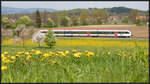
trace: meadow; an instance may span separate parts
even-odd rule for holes
[[[123,83],[149,83],[149,63],[148,59],[149,53],[149,44],[148,40],[127,39],[97,38],[57,38],[56,46],[51,49],[44,44],[40,47],[37,47],[37,43],[32,43],[32,39],[26,39],[23,47],[21,42],[15,43],[14,44],[13,39],[4,40],[2,41],[1,56],[2,61],[1,66],[2,73],[1,74],[1,79],[2,83],[14,83],[18,82],[25,83],[50,83],[48,82],[57,83],[88,83],[86,82],[95,83]]]

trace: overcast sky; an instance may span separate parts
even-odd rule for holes
[[[149,10],[149,6],[148,1],[48,1],[50,2],[46,1],[2,1],[2,7],[8,7],[23,8],[50,8],[60,10],[66,10],[78,8],[96,8],[94,7],[99,8],[109,8],[121,6],[131,8],[142,10]]]

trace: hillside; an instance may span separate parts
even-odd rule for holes
[[[23,8],[16,8],[6,7],[2,7],[2,14],[16,14],[14,13],[23,14],[30,14],[36,11],[36,10],[40,10],[38,11],[43,12],[45,10],[49,11],[47,12],[53,12],[58,10],[47,8],[25,8],[27,9]],[[113,14],[118,14],[127,13],[131,13],[129,12],[133,9],[132,8],[120,7],[115,7],[111,8],[102,8],[107,11],[108,11]],[[88,11],[87,9],[83,9],[77,8],[79,9],[75,9],[69,10],[67,11],[71,14],[77,14],[77,15],[81,13],[82,12],[86,11],[91,12],[95,10],[98,10],[98,8],[88,8]],[[141,12],[148,12],[146,11],[138,10]]]
[[[51,12],[56,11],[56,10],[48,8],[16,8],[6,7],[2,7],[2,14],[13,14],[17,13],[20,14],[30,14],[36,11],[36,10],[40,10],[38,11],[43,12],[44,10],[48,10],[46,11]]]

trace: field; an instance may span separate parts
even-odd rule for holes
[[[25,40],[24,46],[22,46],[22,43],[12,43],[13,39],[3,40],[2,45],[1,55],[2,57],[2,69],[1,67],[2,72],[1,79],[2,83],[14,83],[18,82],[25,83],[46,83],[50,82],[57,83],[62,83],[66,82],[71,83],[84,83],[88,82],[92,83],[96,82],[105,83],[114,83],[118,82],[123,83],[148,83],[149,81],[149,64],[148,59],[149,53],[148,48],[149,50],[149,45],[148,40],[127,39],[95,38],[57,38],[56,45],[56,46],[51,49],[45,46],[45,44],[44,43],[42,47],[37,47],[37,44],[35,43],[32,44],[31,39]]]

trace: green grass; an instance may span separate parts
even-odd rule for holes
[[[124,83],[145,83],[149,82],[149,73],[148,58],[148,54],[144,53],[149,51],[147,47],[143,47],[137,46],[133,48],[134,47],[119,48],[121,47],[98,47],[80,46],[68,47],[70,46],[55,46],[54,48],[50,49],[46,47],[39,47],[27,46],[21,47],[23,46],[7,45],[2,45],[2,52],[7,51],[10,56],[14,56],[18,52],[23,50],[25,51],[29,51],[32,49],[39,50],[44,53],[46,53],[50,51],[62,51],[69,50],[70,52],[68,56],[70,56],[70,58],[65,57],[61,56],[49,57],[45,60],[41,62],[40,59],[42,57],[41,55],[35,56],[37,55],[32,55],[30,62],[27,62],[24,55],[16,60],[15,63],[10,63],[6,64],[2,63],[2,65],[7,65],[9,69],[2,71],[1,77],[2,83],[14,83],[18,82],[25,83],[47,83],[51,82],[56,83],[84,83],[88,82],[92,83],[96,82],[105,83],[117,83],[115,82]],[[83,53],[86,49],[95,53],[95,56],[88,57],[84,54],[79,58],[77,58],[73,57],[73,52],[71,52],[72,49],[76,49]],[[47,59],[51,59],[56,61],[56,64],[49,63]],[[118,52],[119,54],[120,52],[124,52],[127,56],[118,56]],[[135,42],[140,40],[134,40]],[[125,41],[129,41],[131,40],[127,40]],[[106,53],[110,52],[110,54]]]

